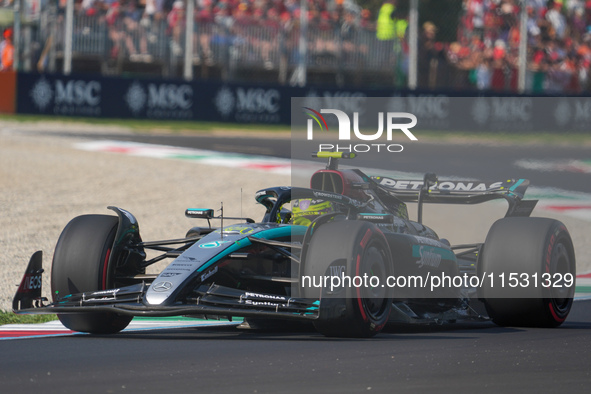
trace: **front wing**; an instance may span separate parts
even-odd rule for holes
[[[246,317],[265,317],[298,320],[313,320],[318,318],[320,301],[239,290],[213,284],[200,286],[193,296],[187,298],[185,302],[165,306],[159,305],[150,305],[143,302],[144,296],[150,284],[142,283],[119,288],[67,295],[52,303],[42,296],[42,254],[39,250],[32,256],[13,301],[13,312],[19,314],[103,313],[110,312],[123,315],[160,317],[189,315],[196,316]]]

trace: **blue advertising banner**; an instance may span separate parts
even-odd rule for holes
[[[195,98],[195,88],[192,84],[159,80],[130,79],[96,76],[77,75],[68,76],[43,74],[45,75],[19,73],[18,86],[17,113],[118,118],[193,120],[197,118]]]
[[[69,116],[176,120],[192,120],[249,123],[290,124],[290,99],[294,89],[286,87],[267,87],[259,85],[237,84],[224,84],[217,82],[187,82],[182,80],[140,79],[79,75],[66,76],[62,75],[36,74],[19,73],[18,86],[17,112],[24,114],[39,114]]]
[[[106,82],[102,77],[90,78],[75,78],[56,75],[45,75],[18,73],[17,86],[17,113],[26,114],[36,114],[97,117],[106,116],[103,112],[103,104],[107,97],[108,87]]]
[[[480,95],[471,97],[463,92],[435,92],[297,87],[240,83],[224,83],[217,81],[191,81],[150,78],[132,78],[79,75],[59,75],[18,73],[17,86],[17,113],[132,119],[182,120],[290,125],[292,116],[291,98],[304,97],[307,108],[336,108],[343,99],[362,108],[368,98],[377,97],[388,98],[386,107],[378,110],[414,113],[418,120],[417,129],[518,132],[535,130],[556,132],[587,131],[591,130],[591,97],[529,97],[505,95]],[[356,108],[341,108],[353,114]]]

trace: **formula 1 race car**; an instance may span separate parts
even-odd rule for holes
[[[491,321],[502,326],[557,327],[567,318],[574,296],[575,258],[572,240],[565,226],[557,220],[529,217],[537,201],[522,199],[529,182],[520,178],[491,183],[459,181],[439,181],[434,174],[426,174],[423,180],[398,180],[385,177],[371,177],[356,169],[339,169],[338,160],[355,156],[340,152],[319,152],[313,156],[328,159],[327,167],[312,174],[311,188],[273,187],[256,192],[255,199],[267,209],[261,221],[217,216],[213,209],[187,208],[186,216],[206,221],[209,225],[191,228],[184,238],[146,242],[141,239],[137,218],[121,208],[108,207],[118,215],[86,215],[73,218],[63,231],[57,243],[51,269],[52,304],[42,297],[42,253],[33,254],[13,302],[14,313],[56,313],[65,326],[75,331],[100,334],[115,333],[125,328],[134,316],[182,316],[216,318],[244,317],[246,322],[310,322],[324,336],[369,337],[378,333],[388,324],[428,324],[470,319]],[[422,223],[423,203],[473,204],[502,198],[508,202],[507,215],[492,225],[484,243],[451,245]],[[166,258],[172,260],[160,274],[146,274],[147,267]],[[406,202],[417,202],[418,221],[409,220]],[[211,220],[222,220],[220,227],[211,227]],[[158,252],[156,257],[148,258],[146,251]]]

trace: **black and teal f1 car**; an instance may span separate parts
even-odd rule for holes
[[[255,200],[266,208],[263,220],[217,216],[213,209],[187,209],[186,216],[200,219],[205,226],[191,228],[182,239],[143,242],[136,217],[121,208],[109,207],[117,215],[85,215],[74,218],[63,231],[57,243],[51,269],[51,303],[42,296],[42,253],[33,254],[13,302],[14,313],[56,313],[64,325],[72,330],[91,333],[117,333],[126,327],[134,316],[185,316],[217,319],[239,317],[255,324],[309,322],[324,336],[367,337],[377,334],[388,324],[432,324],[471,319],[490,320],[499,325],[557,327],[566,319],[572,304],[574,292],[575,258],[572,240],[565,226],[557,220],[529,217],[537,202],[523,199],[529,181],[512,178],[501,182],[441,181],[432,173],[419,180],[399,180],[386,177],[370,177],[357,169],[339,169],[337,160],[354,156],[335,152],[320,152],[314,156],[328,159],[328,166],[312,175],[310,188],[272,187],[256,192]],[[508,202],[507,214],[492,225],[483,243],[452,245],[423,223],[423,204],[474,204],[502,198]],[[171,262],[158,274],[146,274],[147,267],[166,259]],[[418,203],[418,221],[409,220],[408,203]]]

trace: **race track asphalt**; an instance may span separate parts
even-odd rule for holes
[[[422,327],[401,327],[370,339],[336,339],[326,338],[312,331],[280,332],[253,331],[227,327],[193,328],[132,332],[109,336],[78,335],[52,338],[24,339],[1,342],[0,385],[2,393],[178,393],[201,392],[226,393],[305,393],[422,392],[460,393],[465,392],[587,392],[591,381],[591,343],[589,334],[591,327],[591,301],[577,301],[566,323],[558,329],[504,328],[488,323],[477,323]]]
[[[47,338],[20,339],[0,342],[0,393],[186,393],[191,392],[236,393],[278,393],[441,392],[447,393],[476,392],[588,392],[591,384],[591,300],[576,302],[566,323],[557,329],[505,328],[488,323],[475,323],[422,327],[398,327],[371,339],[328,339],[310,330],[275,332],[245,330],[230,327],[190,328],[129,332],[111,336],[78,335]],[[573,158],[588,159],[588,148],[562,147],[537,149],[459,146],[446,146],[445,151],[437,144],[421,144],[394,170],[418,172],[437,170],[439,174],[483,178],[496,178],[497,171],[510,172],[513,177],[528,177],[539,186],[549,184],[576,191],[591,192],[591,184],[580,174],[515,172],[514,161],[525,157],[555,159]],[[165,136],[109,137],[136,141],[210,149],[221,149],[230,141],[222,136],[187,140],[183,137]],[[285,157],[289,156],[289,143],[284,140],[233,140],[227,150]],[[391,163],[376,158],[358,162],[359,166],[390,169]],[[466,167],[468,160],[478,164]],[[94,139],[100,135],[84,135]]]

